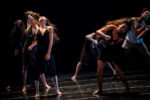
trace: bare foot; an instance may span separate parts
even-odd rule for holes
[[[75,75],[70,79],[75,82],[78,80],[76,80],[76,76]]]
[[[62,95],[62,91],[61,93],[58,89],[56,92],[57,95],[61,96]]]
[[[27,87],[23,86],[22,91],[24,94],[26,92],[26,88]]]
[[[36,93],[35,96],[35,98],[39,98],[40,97],[39,93]]]
[[[99,90],[94,91],[93,94],[94,95],[103,95],[103,92],[98,89]]]
[[[51,89],[51,85],[50,87],[47,83],[45,87],[47,89]]]

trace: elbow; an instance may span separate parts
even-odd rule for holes
[[[90,39],[90,35],[86,35],[85,38],[89,40]]]
[[[86,35],[85,37],[87,40],[88,36],[88,35]]]
[[[99,34],[103,32],[101,30],[97,30],[97,31],[95,32]]]

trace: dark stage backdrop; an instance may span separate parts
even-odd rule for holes
[[[8,36],[12,27],[13,21],[19,19],[23,19],[25,22],[24,12],[27,10],[31,10],[40,13],[40,14],[48,17],[52,23],[56,24],[56,25],[58,29],[61,40],[59,43],[54,46],[53,51],[54,56],[57,68],[57,72],[60,74],[65,73],[73,73],[75,70],[76,64],[79,59],[80,54],[84,41],[84,39],[85,35],[90,33],[100,28],[104,25],[107,20],[111,20],[116,19],[121,17],[125,17],[140,16],[142,9],[146,7],[150,7],[148,0],[135,0],[135,2],[131,0],[130,1],[124,0],[95,0],[79,1],[73,0],[69,1],[59,0],[18,0],[19,1],[11,0],[13,1],[8,1],[5,3],[4,10],[5,19],[4,23],[5,25],[4,29],[6,30],[4,35],[2,39],[4,40],[0,43],[2,43],[3,49],[2,54],[4,55],[3,57],[4,61],[2,62],[6,65],[3,67],[7,67],[10,66],[8,60],[8,55],[7,53],[9,48],[8,47]],[[93,71],[97,68],[92,67],[94,68],[90,68],[86,71]],[[145,40],[148,45],[149,40],[149,36]],[[17,70],[17,67],[13,69]]]

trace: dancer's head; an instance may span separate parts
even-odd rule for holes
[[[141,14],[141,18],[142,17],[147,20],[150,16],[150,9],[146,8],[144,8]]]
[[[17,20],[13,23],[17,26],[16,27],[20,28],[22,26],[23,22],[23,21],[19,19],[20,20]]]
[[[14,21],[12,30],[11,31],[12,34],[16,32],[18,30],[22,32],[23,34],[24,28],[24,24],[22,20],[18,19],[19,20]]]
[[[127,31],[128,27],[126,23],[121,23],[123,24],[118,25],[118,31],[121,33],[125,33]]]
[[[39,19],[39,26],[43,25],[46,26],[51,26],[54,30],[54,39],[55,41],[59,41],[59,38],[56,31],[57,31],[57,29],[55,25],[56,24],[52,24],[49,19],[44,16],[40,16]]]
[[[120,32],[124,32],[129,29],[130,29],[131,25],[131,18],[121,18],[119,19],[114,20],[110,21],[108,21],[107,20],[106,25],[114,25],[118,26],[118,28]]]
[[[45,16],[40,16],[39,19],[39,24],[42,25],[47,25],[49,21]]]
[[[131,21],[125,21],[121,23],[118,25],[118,30],[119,34],[121,37],[125,37],[127,33],[131,28]]]

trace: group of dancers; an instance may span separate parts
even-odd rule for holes
[[[143,37],[147,35],[146,34],[150,32],[150,26],[147,21],[149,21],[150,15],[150,10],[146,8],[144,8],[142,12],[140,17],[136,17],[122,18],[111,21],[108,21],[101,29],[97,30],[94,32],[85,36],[86,39],[81,52],[80,59],[77,64],[75,74],[70,78],[74,81],[77,81],[77,76],[81,68],[83,63],[88,63],[88,58],[91,57],[94,62],[97,63],[97,70],[98,90],[97,90],[92,94],[103,94],[102,88],[103,76],[103,70],[105,65],[110,68],[115,76],[118,74],[122,80],[125,85],[127,93],[129,90],[129,86],[127,80],[125,76],[119,67],[122,63],[126,64],[124,63],[130,62],[131,58],[130,49],[135,47],[135,48],[139,50],[142,54],[144,58],[150,66],[150,53],[147,46],[146,45],[143,40]]]
[[[139,49],[143,53],[145,58],[149,62],[150,53],[148,49],[143,40],[143,37],[147,34],[150,29],[150,26],[145,22],[150,16],[150,10],[145,8],[142,12],[140,17],[122,18],[111,21],[109,21],[101,28],[92,33],[85,36],[86,39],[82,50],[79,62],[77,64],[75,74],[70,78],[74,81],[77,81],[77,76],[81,68],[83,63],[90,57],[94,60],[92,61],[97,64],[97,71],[98,89],[93,94],[103,94],[102,88],[103,76],[103,70],[105,65],[109,67],[112,71],[114,75],[118,74],[122,80],[125,85],[127,91],[129,91],[129,86],[127,80],[125,76],[119,67],[121,62],[125,62],[129,59],[127,54],[130,48],[135,47]],[[48,76],[52,78],[52,81],[55,87],[56,95],[62,95],[62,92],[60,92],[58,84],[58,80],[55,66],[55,62],[52,53],[52,47],[59,39],[56,26],[49,21],[49,19],[44,16],[39,16],[41,15],[37,13],[32,11],[25,11],[26,21],[26,26],[21,19],[14,22],[15,27],[12,34],[15,39],[13,50],[14,55],[21,55],[23,70],[22,68],[23,82],[22,92],[26,92],[27,70],[32,67],[32,77],[35,82],[35,91],[36,89],[35,97],[40,97],[39,86],[39,79],[40,77],[46,89],[50,89],[52,87],[47,84],[47,82],[45,77],[45,73],[49,72]]]
[[[16,57],[19,54],[21,54],[23,69],[22,68],[23,81],[23,85],[22,92],[26,93],[26,88],[27,88],[26,84],[27,80],[27,70],[28,70],[30,66],[32,71],[32,79],[35,80],[35,88],[36,92],[35,97],[39,97],[40,94],[39,89],[39,79],[40,77],[46,89],[50,89],[52,87],[48,85],[45,77],[45,73],[49,73],[49,75],[48,76],[52,78],[52,81],[55,87],[56,94],[58,95],[62,95],[62,92],[60,92],[58,84],[58,80],[55,66],[55,62],[51,50],[52,52],[52,48],[55,42],[59,41],[59,37],[58,37],[56,32],[57,30],[54,24],[51,23],[45,16],[41,16],[37,13],[32,11],[26,11],[25,14],[27,18],[27,21],[26,28],[22,20],[18,19],[20,20],[15,21],[15,29],[13,29],[13,32],[12,37],[14,37],[14,46],[11,46],[15,49],[14,50],[13,52]]]

